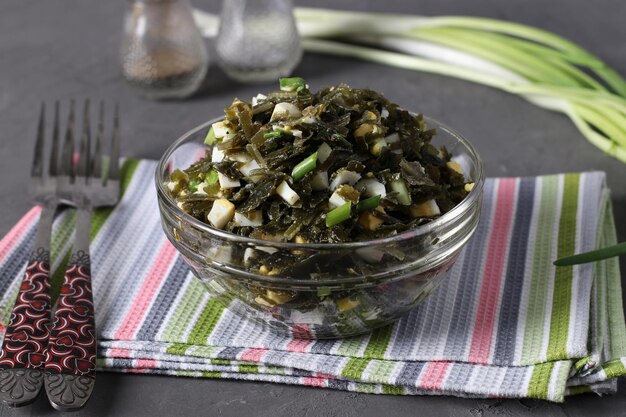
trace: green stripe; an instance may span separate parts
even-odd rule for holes
[[[357,358],[350,358],[341,372],[341,376],[344,378],[356,381],[360,380],[365,369],[370,361],[369,359]]]
[[[196,345],[205,345],[209,336],[212,332],[222,315],[224,308],[221,304],[214,299],[210,299],[208,303],[201,314],[198,318],[189,336],[188,343]]]
[[[385,384],[383,385],[382,386],[382,390],[383,394],[394,395],[404,395],[404,388],[401,386],[389,385]]]
[[[626,375],[626,369],[624,365],[620,359],[616,359],[608,362],[602,365],[602,367],[608,379],[613,378],[621,377]]]
[[[121,198],[128,188],[140,161],[138,160],[128,160],[121,166],[120,175],[121,180],[120,184],[121,192]],[[90,239],[93,241],[104,224],[114,209],[114,207],[109,207],[96,210],[93,215],[90,232]]]
[[[552,252],[553,230],[557,215],[555,198],[558,194],[558,176],[547,176],[537,180],[541,182],[541,197],[535,202],[540,204],[538,208],[533,207],[534,211],[538,210],[535,230],[535,245],[532,258],[532,268],[526,315],[522,353],[521,361],[522,365],[530,365],[539,361],[542,356],[542,350],[544,339],[544,322],[546,318],[547,290],[547,278],[544,271],[550,271],[552,260]]]
[[[240,364],[238,367],[238,371],[241,373],[253,373],[258,374],[259,372],[259,365],[245,364]]]
[[[204,371],[201,373],[201,377],[208,378],[218,379],[222,378],[222,376],[221,372],[209,371]]]
[[[337,355],[344,356],[356,356],[361,347],[363,339],[361,338],[348,338],[340,341],[339,346],[337,350]]]
[[[166,353],[174,355],[183,355],[187,352],[186,351],[189,346],[186,344],[179,343],[175,343],[171,345],[166,349]]]
[[[182,343],[183,336],[189,323],[189,319],[193,314],[195,309],[198,305],[204,295],[204,290],[201,283],[194,279],[190,281],[188,286],[182,298],[178,304],[166,327],[161,340],[167,342]],[[167,352],[170,353],[168,347]]]
[[[394,327],[390,325],[377,329],[372,332],[366,348],[364,352],[364,357],[368,358],[379,359],[384,359],[384,355],[389,344],[392,334]]]
[[[586,385],[581,385],[583,386],[577,386],[569,387],[569,395],[577,395],[592,392],[590,387]]]
[[[355,392],[375,394],[377,392],[376,390],[377,386],[375,384],[363,383],[355,383]]]
[[[551,374],[554,366],[554,362],[548,362],[535,365],[533,371],[529,384],[527,395],[529,398],[548,399],[548,390]]]
[[[380,383],[385,383],[389,382],[390,377],[395,367],[396,363],[395,361],[374,360],[368,370],[368,374],[366,377],[367,381],[371,382]]]
[[[572,296],[572,288],[573,266],[556,267],[555,273],[549,341],[547,358],[549,360],[564,359],[568,357],[567,346]],[[557,251],[557,258],[571,255],[575,252],[578,204],[579,182],[580,174],[566,174],[564,180],[564,186],[558,236]]]

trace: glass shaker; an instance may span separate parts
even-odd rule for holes
[[[197,91],[204,79],[208,66],[207,51],[201,35],[194,22],[189,0],[133,0],[126,16],[121,51],[122,72],[126,80],[139,94],[152,99],[174,99],[186,97]]]
[[[216,44],[218,63],[228,76],[240,82],[263,82],[274,81],[280,77],[289,75],[300,61],[302,54],[301,44],[293,13],[293,5],[291,0],[224,0],[220,20],[220,24]]]

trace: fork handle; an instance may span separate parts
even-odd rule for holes
[[[45,388],[52,406],[59,410],[75,410],[84,406],[91,394],[95,380],[96,354],[96,337],[94,311],[91,284],[91,266],[89,252],[89,232],[91,220],[91,208],[78,208],[74,251],[70,258],[59,297],[47,350],[45,368]]]
[[[45,355],[49,334],[50,316],[50,239],[56,204],[52,202],[43,206],[37,230],[36,242],[29,259],[5,335],[0,355],[0,400],[13,407],[28,404],[36,398],[42,386]]]

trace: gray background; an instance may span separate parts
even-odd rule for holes
[[[49,0],[44,1],[0,0],[0,234],[4,234],[31,205],[25,192],[39,105],[43,101],[91,98],[119,102],[122,108],[123,154],[130,157],[157,158],[180,133],[220,113],[234,96],[247,97],[270,86],[241,86],[228,81],[217,67],[211,66],[204,91],[186,102],[148,102],[136,96],[124,83],[119,73],[118,52],[123,15],[128,2]],[[605,170],[611,187],[620,241],[626,240],[626,166],[606,156],[587,142],[565,117],[535,107],[521,99],[486,87],[452,79],[339,58],[306,54],[296,73],[306,78],[313,89],[342,81],[354,86],[376,88],[401,105],[430,115],[462,131],[477,147],[484,158],[489,176],[546,174],[568,171]],[[367,395],[270,384],[100,373],[92,399],[86,408],[75,415],[152,416],[156,415],[267,416],[336,416],[434,415],[439,416],[626,415],[626,387],[609,399],[586,395],[568,399],[563,405],[529,400],[474,400],[445,397],[404,397]],[[473,15],[513,20],[554,31],[589,49],[626,76],[626,3],[617,1],[555,0],[456,0],[316,1],[295,0],[298,5],[399,12],[428,15]],[[34,405],[16,410],[0,407],[0,416],[53,415],[43,395]],[[195,6],[218,13],[219,0],[195,0]]]

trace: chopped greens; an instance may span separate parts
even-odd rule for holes
[[[325,223],[327,227],[332,227],[344,221],[349,219],[351,214],[352,204],[351,202],[348,202],[328,212]]]
[[[446,149],[431,143],[437,132],[427,127],[423,117],[403,110],[379,93],[369,89],[354,89],[342,83],[313,93],[301,77],[279,79],[280,91],[257,95],[249,102],[237,99],[225,110],[225,118],[212,124],[204,142],[211,147],[204,157],[183,171],[177,170],[172,173],[166,188],[182,210],[204,222],[234,234],[267,240],[303,243],[337,243],[389,237],[432,220],[452,209],[471,191],[472,183],[467,181],[460,166]],[[274,267],[272,274],[286,268],[287,259],[278,258],[270,265],[270,255],[255,254],[254,259],[264,259],[263,266]],[[300,255],[293,253],[290,263]],[[373,260],[379,254],[368,254]]]

